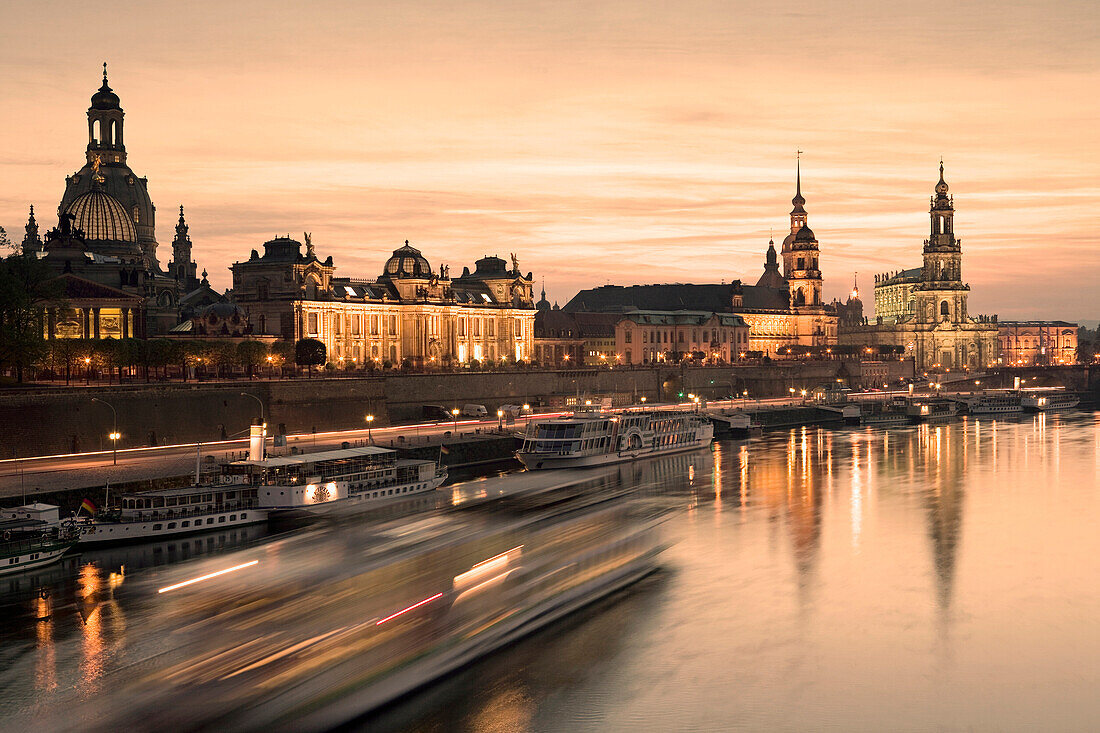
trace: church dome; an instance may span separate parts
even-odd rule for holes
[[[73,226],[83,231],[87,240],[133,242],[137,241],[134,223],[121,204],[112,196],[101,190],[94,189],[79,196],[69,205],[67,212],[74,216]]]
[[[816,241],[815,235],[808,225],[803,225],[795,235],[794,240],[796,242],[812,242]]]
[[[430,278],[433,274],[430,264],[418,250],[409,245],[407,240],[405,245],[394,251],[385,264],[383,277],[396,278]]]
[[[121,110],[119,98],[108,85],[105,75],[101,88],[91,97],[91,108],[99,110]]]

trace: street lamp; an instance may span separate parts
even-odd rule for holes
[[[504,413],[502,409],[497,409],[498,425],[498,430],[503,430],[503,417]]]
[[[368,428],[368,443],[373,444],[372,435],[371,429],[373,421],[375,420],[375,416],[372,414],[368,414],[365,418]]]
[[[83,360],[85,365],[86,377],[86,384],[90,385],[90,368],[91,358],[86,356]]]
[[[644,404],[647,401],[647,397],[644,395],[640,397],[640,402]]]
[[[451,412],[453,417],[454,423],[454,432],[457,433],[457,419],[460,412],[459,408],[455,407],[457,408],[453,408]]]
[[[104,404],[112,410],[113,416],[113,428],[108,438],[112,441],[113,451],[113,465],[117,465],[117,441],[121,436],[117,429],[117,411],[113,405],[101,399],[92,397],[91,401]]]

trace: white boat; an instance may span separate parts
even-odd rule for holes
[[[312,514],[339,511],[352,507],[363,507],[433,491],[447,479],[447,470],[435,461],[419,459],[400,459],[396,450],[372,446],[364,446],[322,452],[237,461],[226,465],[224,479],[255,493],[259,507],[269,513],[303,512]]]
[[[1023,408],[1032,411],[1043,411],[1074,408],[1080,403],[1079,395],[1062,391],[1048,391],[1036,393],[1025,393],[1021,399]]]
[[[58,507],[52,505],[36,504],[2,511],[8,516],[0,521],[0,575],[25,571],[55,562],[76,543],[76,534],[72,527],[61,525],[58,520]],[[50,516],[43,517],[43,513]]]
[[[267,520],[268,512],[259,506],[256,489],[239,485],[206,484],[136,493],[125,493],[120,496],[118,506],[77,522],[80,532],[79,543],[85,545],[138,541],[151,541],[174,536],[259,523]]]
[[[963,401],[969,413],[976,415],[1018,413],[1022,411],[1021,399],[1020,395],[1014,392],[1001,392],[986,392]]]
[[[398,459],[395,450],[371,446],[287,456],[262,457],[225,464],[216,483],[121,495],[119,507],[79,523],[81,545],[117,542],[157,540],[177,535],[225,529],[267,521],[273,515],[295,512],[317,513],[343,510],[354,505],[363,506],[434,490],[446,480],[447,470],[428,460]]]
[[[573,416],[554,418],[533,422],[528,426],[523,445],[515,455],[527,469],[577,468],[605,465],[647,457],[699,449],[711,444],[715,428],[709,419],[694,412],[675,409],[650,408],[629,410],[616,414],[597,412],[577,412]]]

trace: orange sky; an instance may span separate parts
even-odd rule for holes
[[[27,204],[35,203],[47,225],[69,175],[83,163],[88,99],[97,87],[103,59],[126,113],[126,151],[158,207],[159,260],[168,263],[176,206],[185,204],[196,258],[218,288],[229,286],[227,266],[276,233],[311,231],[320,256],[333,255],[341,275],[376,276],[389,252],[407,238],[435,265],[449,263],[454,274],[483,254],[518,254],[522,268],[546,280],[549,298],[564,303],[580,288],[606,283],[757,280],[771,228],[782,237],[793,192],[794,151],[803,149],[803,186],[810,223],[821,242],[826,298],[845,294],[856,270],[867,295],[875,272],[917,266],[939,157],[944,156],[964,249],[964,277],[973,287],[970,311],[1012,318],[1096,319],[1100,276],[1097,232],[1100,104],[1100,7],[1093,1],[915,3],[847,2],[483,2],[147,2],[108,8],[86,3],[7,2],[0,27],[0,98],[5,99],[5,145],[0,146],[0,224],[21,239]]]

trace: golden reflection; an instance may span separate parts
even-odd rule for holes
[[[853,443],[852,447],[851,470],[851,491],[850,501],[852,544],[854,550],[858,552],[860,548],[860,541],[863,515],[862,498],[862,470],[860,462],[860,443]]]
[[[100,678],[104,673],[105,653],[102,618],[99,606],[98,592],[100,587],[100,579],[95,564],[88,563],[81,567],[78,583],[79,591],[78,610],[83,621],[82,654],[80,669],[83,684],[90,685]]]
[[[740,448],[739,455],[739,475],[741,507],[742,513],[746,511],[748,500],[748,483],[749,461],[749,454],[747,445],[742,444]]]
[[[56,651],[53,636],[54,630],[52,614],[52,600],[48,593],[44,591],[35,599],[36,633],[35,684],[36,689],[41,692],[48,692],[57,688]]]
[[[534,712],[534,706],[530,697],[517,680],[514,687],[497,691],[474,716],[471,729],[485,733],[508,733],[530,730]]]
[[[716,442],[712,449],[713,462],[712,479],[712,484],[714,492],[715,514],[716,518],[720,516],[722,505],[722,477],[724,452],[720,446]]]

